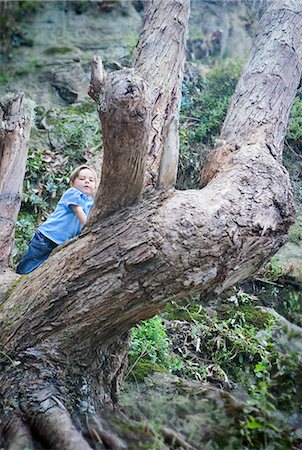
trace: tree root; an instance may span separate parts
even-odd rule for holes
[[[33,431],[45,441],[52,450],[73,450],[77,449],[86,450],[92,450],[91,448],[81,434],[77,430],[73,424],[69,414],[57,397],[51,396],[42,401],[39,408],[26,408],[26,415],[32,417],[31,422],[31,427]]]
[[[21,418],[14,414],[10,418],[5,425],[3,432],[3,436],[5,443],[5,448],[8,450],[23,450],[26,448],[33,448],[33,443],[31,437],[31,433],[28,427],[24,423]]]
[[[111,450],[122,450],[128,448],[125,444],[114,432],[116,427],[115,426],[110,419],[105,420],[100,416],[93,415],[93,416],[86,417],[86,427],[89,434],[89,438],[92,438],[93,442],[97,442],[103,444],[105,448],[109,448]],[[104,429],[109,429],[113,431],[109,432]]]
[[[181,436],[171,429],[166,427],[161,427],[160,430],[163,436],[166,443],[173,448],[180,448],[188,450],[197,450],[196,448],[192,446],[184,440]]]
[[[106,448],[110,448],[110,450],[120,450],[125,449],[127,448],[123,442],[117,437],[111,433],[104,430],[98,427],[94,426],[89,426],[88,424],[88,427],[90,435],[94,440],[98,442],[102,442],[106,447]]]

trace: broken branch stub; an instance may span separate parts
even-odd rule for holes
[[[148,84],[132,69],[125,69],[105,75],[100,67],[101,63],[96,57],[93,62],[92,81],[89,94],[97,103],[98,109],[103,131],[104,155],[100,184],[95,200],[96,207],[94,211],[99,210],[98,217],[104,217],[120,209],[133,204],[139,198],[143,188],[143,184],[151,121],[151,96]]]

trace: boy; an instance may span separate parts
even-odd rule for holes
[[[37,230],[30,243],[28,250],[17,265],[16,272],[20,274],[27,274],[34,270],[46,260],[53,249],[67,240],[79,234],[87,219],[87,216],[93,204],[93,197],[96,187],[96,175],[93,169],[86,165],[82,165],[73,170],[70,176],[70,187],[63,195],[59,201],[55,210],[50,216]]]

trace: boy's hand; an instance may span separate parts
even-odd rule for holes
[[[81,206],[75,205],[71,205],[71,207],[73,211],[78,218],[81,224],[84,225],[86,223],[87,217]]]

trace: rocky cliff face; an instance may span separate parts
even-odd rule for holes
[[[136,42],[141,19],[131,2],[122,5],[117,1],[116,5],[105,7],[104,2],[88,2],[44,1],[33,14],[28,14],[19,21],[18,26],[22,34],[22,40],[16,38],[10,55],[10,59],[6,64],[6,69],[12,75],[7,84],[1,86],[2,91],[19,90],[23,91],[39,104],[64,104],[82,100],[86,95],[87,85],[89,80],[90,62],[95,54],[100,55],[105,62],[105,66],[114,68],[119,65],[129,64],[128,58]]]
[[[131,59],[139,33],[143,2],[102,0],[104,1],[41,1],[34,12],[24,14],[18,21],[15,33],[12,37],[12,47],[6,60],[2,54],[2,83],[0,87],[0,95],[6,92],[18,90],[23,91],[39,105],[62,105],[79,101],[85,98],[89,79],[90,62],[95,53],[101,56],[108,70],[131,64]],[[192,0],[190,30],[188,45],[188,60],[210,64],[217,58],[234,57],[244,57],[250,50],[256,20],[265,0]]]
[[[190,27],[188,49],[190,59],[205,60],[222,59],[226,57],[236,58],[246,57],[252,44],[252,37],[255,32],[259,16],[262,12],[266,2],[263,0],[200,0],[192,0],[191,7]]]

